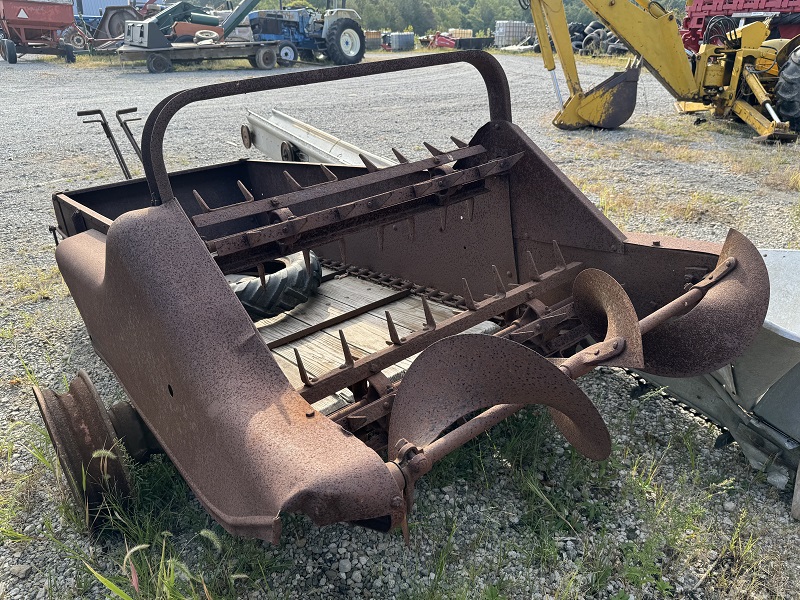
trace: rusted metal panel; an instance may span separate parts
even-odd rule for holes
[[[66,238],[55,255],[97,351],[114,370],[144,424],[173,461],[207,510],[230,532],[277,541],[281,512],[301,512],[320,524],[344,520],[384,529],[405,524],[416,480],[446,453],[530,403],[547,404],[560,431],[586,456],[599,460],[609,455],[610,439],[600,415],[572,380],[603,364],[675,374],[706,369],[735,358],[758,332],[770,291],[762,259],[745,237],[732,231],[724,247],[623,235],[566,178],[512,122],[507,82],[495,59],[481,52],[463,52],[297,73],[208,86],[175,94],[156,106],[145,126],[142,151],[148,180],[53,197]],[[412,162],[397,154],[400,164],[380,170],[366,158],[363,168],[243,161],[168,176],[163,158],[163,136],[171,117],[184,106],[202,99],[465,61],[476,67],[487,85],[491,118],[468,144],[455,140],[456,150],[440,150],[426,143],[431,157]],[[376,306],[354,307],[333,321],[292,325],[271,339],[292,334],[281,360],[296,363],[303,388],[295,391],[223,278],[231,269],[264,269],[264,261],[296,251],[319,250],[340,273],[421,297],[420,328],[398,327],[388,311],[384,320],[362,314]],[[387,328],[380,338],[348,340],[349,324],[367,318]],[[353,402],[325,417],[310,405],[346,388]],[[314,370],[306,370],[301,353],[324,334],[327,362],[307,357]],[[493,336],[459,334],[492,320]],[[334,341],[341,347],[340,363],[324,373]],[[431,310],[430,300],[458,307],[453,315]],[[477,409],[484,412],[440,436],[444,430]],[[421,352],[401,381],[395,378]],[[388,447],[388,463],[375,452]],[[591,332],[587,347],[576,347]]]
[[[319,524],[387,517],[396,512],[391,500],[402,494],[380,457],[355,437],[316,411],[290,386],[177,202],[129,213],[117,219],[106,237],[92,231],[65,239],[56,250],[59,267],[67,280],[97,351],[114,370],[138,412],[207,510],[230,532],[277,541],[280,512],[304,512]],[[213,306],[214,319],[207,319],[207,309]]]

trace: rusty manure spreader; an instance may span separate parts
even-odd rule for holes
[[[512,121],[508,82],[497,60],[486,53],[465,51],[263,77],[187,90],[168,96],[151,112],[143,131],[144,179],[53,195],[60,237],[55,257],[97,352],[113,371],[130,399],[106,409],[85,373],[80,373],[65,393],[36,389],[37,400],[74,494],[91,512],[101,506],[104,492],[130,493],[125,463],[97,458],[97,450],[123,443],[133,460],[164,451],[209,513],[230,533],[279,542],[282,513],[303,513],[319,525],[343,521],[385,531],[406,526],[416,483],[442,457],[531,403],[547,406],[559,431],[583,456],[601,461],[611,454],[610,434],[599,412],[574,381],[598,366],[618,366],[669,377],[687,377],[715,370],[743,352],[762,326],[769,299],[768,274],[758,250],[742,234],[731,230],[724,245],[625,233],[616,228]],[[490,119],[470,139],[443,150],[426,143],[430,156],[411,162],[395,149],[399,164],[379,169],[366,157],[364,167],[244,160],[167,174],[163,154],[164,133],[172,117],[188,104],[220,97],[465,62],[479,71],[488,92]],[[270,273],[277,259],[295,253],[319,257],[325,272],[318,297],[284,315],[254,323],[226,282],[226,273]]]

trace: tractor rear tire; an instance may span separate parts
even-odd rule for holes
[[[265,266],[267,271],[266,286],[262,286],[259,278],[245,275],[226,275],[229,286],[243,305],[251,319],[255,321],[276,316],[292,309],[305,302],[314,294],[321,283],[322,274],[321,266],[313,251],[310,255],[311,274],[307,272],[302,252],[268,262]]]
[[[277,60],[277,55],[274,48],[265,46],[258,49],[254,57],[254,60],[256,68],[262,70],[269,70],[275,67]]]
[[[780,72],[778,82],[775,88],[775,108],[779,117],[784,121],[789,123],[791,129],[795,132],[800,133],[800,46],[792,52],[784,64]]]
[[[292,42],[287,40],[280,43],[277,49],[277,63],[281,66],[287,67],[293,65],[298,59],[299,53],[297,47]]]
[[[365,50],[365,37],[362,29],[356,21],[345,18],[335,22],[330,26],[326,38],[326,52],[330,60],[337,65],[344,65],[357,64],[362,60]]]

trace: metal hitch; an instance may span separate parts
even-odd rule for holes
[[[674,374],[714,368],[744,351],[763,321],[769,294],[765,265],[744,236],[732,231],[725,246],[625,233],[616,228],[512,121],[509,88],[504,72],[493,57],[477,50],[246,79],[179,92],[159,103],[145,123],[141,151],[147,180],[53,195],[61,237],[55,256],[96,350],[119,378],[137,418],[133,434],[123,434],[124,425],[98,427],[77,458],[64,463],[74,477],[97,445],[114,436],[140,440],[138,457],[159,449],[166,453],[210,514],[231,533],[278,541],[281,513],[306,513],[317,525],[346,521],[382,530],[405,526],[416,482],[439,458],[528,404],[547,405],[561,434],[589,459],[604,460],[612,446],[601,415],[573,380],[603,364]],[[467,142],[454,139],[454,147],[441,149],[425,142],[428,156],[412,161],[395,149],[398,164],[380,168],[365,155],[361,167],[246,160],[168,174],[163,159],[163,137],[171,118],[186,105],[206,99],[444,65],[463,62],[477,69],[486,84],[491,119]],[[266,262],[291,253],[314,250],[326,270],[317,298],[278,318],[253,323],[225,281],[226,272],[263,272]],[[68,438],[54,408],[69,401],[44,391],[43,414],[55,440]],[[102,413],[95,398],[86,415]]]

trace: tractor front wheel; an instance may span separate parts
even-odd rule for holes
[[[299,53],[297,47],[290,41],[284,41],[279,44],[277,54],[278,56],[277,60],[278,64],[285,67],[288,66],[292,66],[298,59]]]
[[[800,133],[800,46],[789,55],[780,72],[778,82],[775,88],[775,108],[779,117],[784,121],[788,122],[794,132]]]
[[[362,59],[365,51],[365,36],[359,24],[354,20],[345,18],[337,21],[331,25],[326,36],[326,52],[329,58],[337,65],[346,65],[359,63]]]

